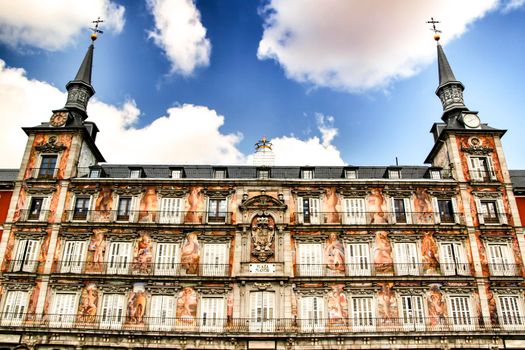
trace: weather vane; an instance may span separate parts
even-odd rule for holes
[[[440,36],[441,30],[439,30],[436,28],[436,24],[439,23],[440,23],[440,21],[436,21],[432,16],[431,19],[431,20],[425,23],[432,24],[432,28],[429,30],[432,30],[434,33],[434,38],[437,42],[438,41],[440,40]]]
[[[272,148],[272,143],[265,137],[267,136],[263,136],[261,140],[260,140],[255,144],[256,148],[256,150],[263,149],[261,148],[266,148],[271,150]]]
[[[103,31],[99,30],[98,28],[100,23],[105,22],[99,18],[101,17],[98,17],[98,19],[91,22],[94,23],[95,23],[95,27],[89,29],[93,32],[91,35],[91,40],[94,41],[97,39],[97,33],[103,34]]]

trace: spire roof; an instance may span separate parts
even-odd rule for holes
[[[438,41],[437,48],[438,63],[439,79],[439,86],[442,86],[448,83],[453,82],[458,82],[455,77],[445,54],[442,47]]]
[[[92,68],[93,58],[94,44],[93,46],[93,42],[89,47],[87,52],[78,71],[74,80],[75,81],[80,81],[85,83],[89,85],[91,85]]]

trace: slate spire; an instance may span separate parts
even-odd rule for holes
[[[439,73],[439,85],[436,91],[436,95],[440,98],[443,107],[443,111],[447,114],[453,110],[466,110],[467,108],[464,103],[463,95],[464,85],[456,79],[441,45],[438,40],[437,45],[438,71]]]

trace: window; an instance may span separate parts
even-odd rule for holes
[[[507,219],[505,214],[503,202],[501,199],[495,200],[483,200],[477,199],[476,201],[478,208],[478,215],[480,224],[507,224]]]
[[[266,169],[258,169],[257,172],[257,178],[260,179],[269,179],[270,177],[270,171]]]
[[[346,247],[347,252],[346,255],[347,268],[347,272],[349,276],[370,276],[371,274],[370,252],[370,248],[368,243],[349,243]]]
[[[301,298],[301,321],[300,325],[302,331],[311,332],[323,332],[325,327],[324,307],[324,301],[322,297],[316,296],[312,296],[308,297],[306,296]]]
[[[32,197],[30,201],[28,213],[27,220],[38,221],[43,221],[47,220],[50,202],[50,197]]]
[[[388,178],[391,179],[400,179],[401,177],[401,171],[396,169],[395,170],[391,169],[389,169],[388,172]]]
[[[299,223],[316,224],[320,223],[319,213],[320,209],[320,199],[311,197],[297,197],[297,205],[298,219],[297,217]]]
[[[92,178],[100,178],[101,176],[101,170],[99,169],[91,169],[90,172],[89,177]]]
[[[344,177],[347,179],[356,179],[358,178],[357,169],[345,169],[344,172]]]
[[[179,244],[175,243],[157,243],[156,247],[155,262],[155,275],[172,276],[176,276],[179,272],[180,248]]]
[[[89,197],[77,197],[75,201],[73,213],[73,220],[86,220],[88,215],[90,206],[91,198]]]
[[[440,262],[441,270],[444,275],[462,275],[464,276],[469,275],[469,268],[463,244],[459,242],[445,242],[440,244]]]
[[[365,202],[364,198],[343,198],[343,212],[344,210],[343,219],[343,224],[366,224]]]
[[[227,178],[227,173],[226,169],[215,169],[214,172],[213,177],[216,179],[223,179]]]
[[[474,323],[475,321],[471,311],[469,296],[451,296],[449,300],[450,313],[449,313],[452,325],[455,330],[467,330],[474,329]]]
[[[469,162],[471,180],[475,181],[490,181],[496,179],[491,159],[488,157],[470,157]]]
[[[299,250],[298,255],[298,270],[299,276],[323,276],[323,248],[321,243],[299,243],[298,250]]]
[[[175,324],[175,299],[173,296],[165,295],[154,295],[151,297],[150,316],[149,326],[150,324],[150,330],[157,331],[168,331],[172,329]]]
[[[81,273],[84,260],[85,253],[87,245],[87,241],[73,241],[69,240],[65,242],[60,269],[60,273]]]
[[[373,297],[353,297],[351,306],[352,314],[352,322],[354,331],[368,331],[373,330],[375,324],[375,320],[374,315],[375,314]]]
[[[431,170],[429,171],[430,177],[430,179],[437,180],[441,179],[442,178],[440,170]]]
[[[117,221],[127,221],[131,222],[134,221],[135,214],[134,209],[136,207],[137,197],[120,197],[118,202],[117,217],[116,216]]]
[[[492,275],[497,276],[515,276],[516,268],[514,264],[514,259],[508,244],[504,243],[488,243],[489,267]]]
[[[435,220],[436,223],[456,223],[460,220],[457,215],[457,207],[455,198],[447,199],[442,199],[432,198],[433,201]]]
[[[226,223],[227,207],[226,199],[209,199],[208,206],[208,222],[213,223]]]
[[[312,169],[302,169],[301,172],[301,178],[309,180],[314,178],[314,170]]]
[[[142,169],[131,169],[129,172],[129,178],[132,179],[137,179],[142,177]]]
[[[125,299],[124,295],[120,294],[104,294],[102,302],[100,324],[101,328],[112,329],[119,329],[122,324],[124,316],[124,309]]]
[[[8,291],[6,297],[4,306],[4,310],[1,323],[4,326],[20,326],[24,320],[26,312],[27,312],[28,294],[26,291]]]
[[[40,243],[39,240],[33,239],[20,239],[17,243],[16,250],[15,259],[12,263],[12,272],[35,272],[36,268],[38,264],[38,259],[39,247]]]
[[[43,155],[41,156],[41,160],[40,167],[38,173],[38,178],[52,178],[55,176],[55,172],[57,161],[57,155]]]
[[[107,274],[126,274],[129,272],[130,260],[130,256],[132,248],[132,242],[110,242],[107,266]]]
[[[160,206],[160,223],[166,223],[177,224],[181,223],[182,219],[182,198],[175,198],[165,197],[161,199]]]
[[[250,332],[273,332],[275,325],[274,313],[275,303],[275,296],[274,292],[262,291],[264,292],[251,292],[250,297]]]
[[[50,327],[71,327],[76,317],[77,301],[77,293],[67,293],[59,292],[54,295],[53,300],[51,307],[51,314],[49,315],[49,319]]]
[[[419,268],[417,244],[412,242],[403,242],[399,243],[395,243],[396,269],[398,275],[419,275]]]
[[[393,219],[394,223],[403,223],[403,224],[412,222],[412,218],[410,214],[410,198],[392,198]]]
[[[506,329],[521,328],[524,322],[523,315],[522,307],[521,306],[523,302],[518,296],[498,296],[497,300],[498,302],[498,307],[500,322],[499,322],[501,326]]]
[[[183,170],[181,169],[171,169],[171,178],[174,179],[179,179],[183,177]]]
[[[401,297],[401,301],[402,307],[401,311],[402,313],[402,323],[405,328],[412,329],[424,329],[425,325],[424,313],[423,304],[423,297],[419,296],[406,295]]]
[[[203,297],[201,300],[200,309],[201,331],[207,331],[220,332],[223,330],[225,323],[225,305],[224,298],[218,297]]]
[[[203,276],[227,276],[228,249],[228,245],[225,243],[205,243],[204,246],[203,263],[203,267],[202,272]]]

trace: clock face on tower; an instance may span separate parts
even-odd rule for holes
[[[50,124],[53,126],[58,127],[65,125],[66,122],[68,118],[68,113],[66,112],[58,112],[53,114],[50,120]]]
[[[462,119],[464,124],[469,128],[475,128],[479,127],[480,123],[480,121],[479,117],[475,114],[470,113],[468,114],[463,114]]]

